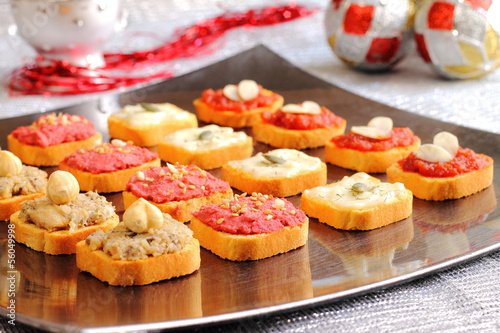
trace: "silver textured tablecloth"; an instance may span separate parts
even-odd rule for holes
[[[176,60],[169,63],[168,67],[177,76],[211,64],[261,43],[302,69],[340,87],[360,95],[400,109],[441,120],[500,134],[500,108],[498,104],[500,88],[500,70],[480,79],[468,81],[447,81],[436,75],[414,51],[390,72],[382,74],[366,74],[349,69],[337,60],[327,44],[323,24],[324,8],[329,1],[298,1],[305,6],[318,9],[315,15],[283,24],[249,30],[237,29],[229,32],[213,46],[213,53],[195,58]],[[457,267],[414,281],[365,295],[294,311],[197,329],[197,331],[242,332],[425,332],[500,332],[500,289],[496,281],[500,275],[500,253],[496,252]],[[177,28],[188,27],[201,19],[214,17],[228,11],[243,11],[247,9],[289,3],[285,1],[222,1],[190,0],[144,1],[124,0],[129,16],[129,26],[109,43],[109,48],[116,50],[126,49],[134,32],[152,32],[167,41]],[[0,119],[50,110],[98,98],[107,93],[52,98],[36,97],[10,98],[4,86],[11,71],[35,53],[15,35],[9,12],[9,0],[0,0],[0,80],[3,85],[0,89]],[[1,319],[0,332],[30,332],[35,331],[18,323],[14,328]],[[138,50],[148,45],[149,40],[134,38],[133,44]]]

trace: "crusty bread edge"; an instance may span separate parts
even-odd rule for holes
[[[27,200],[31,200],[45,195],[45,192],[38,192],[25,195],[18,195],[8,198],[0,200],[0,221],[5,221],[10,219],[11,215],[17,212],[21,209],[23,202]]]
[[[63,143],[56,145],[46,147],[42,147],[31,145],[27,145],[22,143],[11,134],[7,135],[7,140],[8,150],[10,151],[20,158],[23,163],[36,166],[56,166],[67,156],[75,152],[80,149],[86,149],[94,147],[102,143],[102,136],[98,131],[94,135],[84,140]]]
[[[220,148],[198,151],[191,151],[178,146],[169,144],[165,142],[160,142],[158,145],[158,154],[162,160],[171,163],[178,163],[182,165],[188,165],[193,164],[203,169],[208,170],[218,168],[229,161],[245,159],[251,157],[253,152],[253,139],[248,136],[244,142],[228,145]]]
[[[251,173],[245,172],[228,164],[222,165],[222,179],[228,182],[233,187],[247,193],[257,193],[270,194],[279,197],[289,197],[300,193],[307,189],[319,186],[325,185],[327,181],[327,166],[322,161],[320,167],[316,170],[305,170],[291,177],[283,177],[279,178],[271,177],[257,177]]]
[[[347,169],[370,173],[385,173],[387,168],[394,163],[408,156],[412,152],[418,150],[421,142],[419,137],[416,142],[406,147],[397,147],[384,151],[360,151],[353,149],[341,148],[331,141],[328,141],[325,146],[325,161],[331,164]]]
[[[493,182],[494,162],[492,158],[488,157],[491,162],[489,165],[481,169],[452,177],[432,178],[434,177],[425,177],[413,172],[405,172],[398,163],[392,164],[387,170],[387,174],[389,182],[400,182],[404,184],[406,188],[411,190],[414,196],[420,199],[426,200],[441,201],[451,199],[457,199],[471,195],[480,191],[490,186]]]
[[[317,219],[321,222],[340,230],[372,230],[407,218],[412,214],[413,200],[413,196],[411,191],[406,188],[406,195],[401,199],[390,203],[386,203],[362,209],[351,209],[342,207],[338,207],[331,203],[318,200],[310,196],[306,192],[302,194],[300,202],[300,208],[309,216]]]
[[[192,101],[199,119],[206,123],[214,123],[222,126],[226,126],[236,128],[250,127],[260,119],[260,114],[265,111],[274,112],[283,106],[284,98],[278,94],[279,97],[269,106],[257,108],[241,112],[225,111],[214,110],[205,103],[204,103],[200,97]],[[269,96],[273,95],[275,93],[269,90],[262,89],[262,93]]]
[[[95,191],[99,193],[104,193],[119,192],[124,190],[129,179],[136,174],[137,171],[149,168],[154,166],[158,167],[161,166],[161,161],[159,157],[151,161],[146,162],[138,166],[113,172],[94,174],[71,167],[63,161],[59,165],[59,169],[70,172],[78,181],[81,191]]]
[[[344,119],[340,126],[328,128],[321,128],[306,130],[294,130],[283,128],[270,124],[259,121],[253,125],[252,129],[254,137],[257,141],[262,142],[274,147],[280,148],[301,149],[314,148],[324,146],[332,137],[344,134],[346,125],[346,121]]]
[[[148,126],[134,127],[130,126],[124,121],[112,114],[108,119],[108,129],[110,137],[120,139],[124,141],[132,141],[135,145],[148,147],[157,145],[165,136],[178,130],[189,128],[195,128],[199,126],[195,115],[186,111],[182,111],[189,114],[189,117],[185,119],[170,119],[166,121],[163,121],[158,124]]]
[[[198,219],[194,217],[191,221],[190,226],[194,233],[194,237],[200,241],[200,245],[223,259],[227,259],[233,261],[243,261],[264,259],[278,254],[290,251],[306,244],[308,237],[308,228],[309,222],[308,217],[302,224],[292,227],[286,227],[278,232],[247,235],[237,235],[215,230]]]
[[[62,230],[50,232],[48,230],[39,227],[32,223],[19,219],[19,211],[11,215],[10,223],[15,226],[15,241],[24,244],[31,249],[53,255],[68,254],[73,254],[76,250],[76,244],[80,241],[85,239],[90,234],[100,229],[104,231],[110,230],[117,225],[119,221],[119,217],[115,214],[102,223],[86,227],[73,232],[66,230]]]
[[[163,203],[157,203],[147,200],[152,204],[159,208],[164,213],[171,215],[176,220],[180,222],[186,222],[190,221],[192,217],[191,213],[199,210],[204,205],[220,203],[226,199],[231,199],[233,196],[233,192],[231,188],[229,188],[223,192],[216,192],[211,195],[207,196],[194,198],[183,201],[174,201]],[[122,192],[124,207],[125,210],[134,202],[140,198],[129,191],[124,191]]]
[[[198,240],[194,238],[180,251],[173,253],[168,253],[137,260],[117,260],[113,259],[101,250],[90,250],[89,246],[84,241],[80,241],[76,246],[76,265],[80,270],[88,272],[98,279],[113,285],[125,286],[136,285],[145,285],[160,281],[191,274],[200,268],[201,259],[200,254],[200,246]]]

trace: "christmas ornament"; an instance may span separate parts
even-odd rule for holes
[[[36,50],[38,54],[47,59],[52,59],[66,61],[76,66],[96,68],[106,65],[102,54],[103,44],[117,31],[125,26],[125,12],[121,9],[120,0],[12,0],[11,4],[13,16],[18,28],[19,35]]]
[[[500,0],[424,0],[417,10],[415,21],[415,38],[419,52],[423,59],[432,65],[435,70],[445,78],[454,79],[467,79],[476,78],[490,73],[500,65]]]
[[[174,76],[169,71],[162,71],[144,76],[118,74],[115,72],[129,73],[134,70],[179,58],[192,57],[208,53],[207,48],[228,31],[240,27],[251,28],[282,23],[310,15],[315,12],[293,3],[279,7],[270,6],[259,11],[251,10],[241,13],[230,13],[197,23],[181,32],[174,40],[154,49],[125,54],[119,53],[103,53],[104,65],[96,69],[88,63],[84,65],[74,64],[67,60],[56,59],[39,56],[36,62],[15,70],[11,73],[9,83],[9,92],[11,96],[30,95],[42,95],[46,96],[61,95],[70,95],[105,91],[133,85],[156,79],[165,79]],[[94,0],[67,0],[67,2],[85,2]],[[54,3],[64,3],[66,0],[54,0]],[[13,0],[20,1],[34,2],[32,0]]]
[[[405,56],[412,40],[412,28],[415,11],[415,0],[332,0],[326,11],[325,18],[325,27],[328,38],[328,43],[339,59],[349,66],[358,69],[368,71],[384,71],[391,68]]]

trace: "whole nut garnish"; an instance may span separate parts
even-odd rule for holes
[[[80,191],[79,183],[75,177],[71,173],[61,170],[57,170],[50,175],[47,184],[47,196],[53,203],[58,204],[65,204],[76,198]]]
[[[391,118],[387,117],[380,116],[372,118],[369,122],[367,126],[352,126],[351,131],[355,133],[369,138],[378,139],[384,139],[389,138],[393,127],[393,122]]]
[[[15,155],[9,151],[0,150],[0,177],[3,177],[19,175],[22,171],[22,163],[20,159]]]
[[[246,101],[254,99],[259,95],[259,88],[256,82],[252,80],[241,80],[237,87],[238,93],[238,94],[241,99],[241,100]]]
[[[459,148],[459,144],[458,139],[456,136],[451,133],[444,131],[435,135],[433,140],[433,144],[436,145],[440,146],[450,153],[451,157],[455,157],[457,153]]]
[[[142,233],[146,232],[150,229],[158,229],[163,225],[164,219],[163,213],[161,212],[159,208],[150,203],[146,199],[140,198],[127,208],[123,215],[123,221],[126,226],[132,231],[136,233]]]

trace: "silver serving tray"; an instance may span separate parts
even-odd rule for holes
[[[188,276],[145,286],[129,287],[110,286],[77,269],[74,255],[53,256],[34,251],[21,244],[15,245],[15,268],[7,266],[7,223],[0,223],[0,314],[5,316],[9,313],[8,276],[15,275],[15,305],[16,321],[47,330],[70,330],[86,332],[106,332],[179,328],[224,322],[304,307],[361,294],[420,277],[488,253],[500,247],[500,226],[497,199],[500,183],[497,177],[490,188],[464,199],[441,202],[427,202],[415,198],[413,214],[410,218],[376,230],[363,232],[336,230],[311,218],[309,241],[302,248],[267,259],[249,262],[233,262],[221,259],[202,249],[202,264],[200,270]],[[438,131],[447,130],[459,136],[461,145],[499,160],[500,136],[433,120],[392,108],[363,98],[331,85],[300,70],[261,45],[221,62],[186,75],[127,93],[109,96],[97,101],[59,110],[73,114],[85,114],[108,140],[106,118],[121,105],[143,102],[170,102],[188,110],[193,110],[192,102],[205,88],[219,88],[228,83],[236,83],[243,79],[253,79],[264,86],[283,95],[287,103],[313,100],[348,120],[348,126],[364,124],[374,116],[389,115],[398,127],[409,126],[426,144]],[[18,126],[30,124],[38,115],[2,120],[0,146],[4,148],[7,134]],[[328,165],[328,183],[354,172]],[[124,210],[120,193],[107,195],[120,213]],[[323,159],[323,149],[309,149],[304,152]],[[255,152],[271,150],[269,146],[256,142]],[[299,196],[289,198],[298,208]],[[220,177],[220,169],[210,171]],[[385,180],[385,175],[377,174],[380,179]]]

